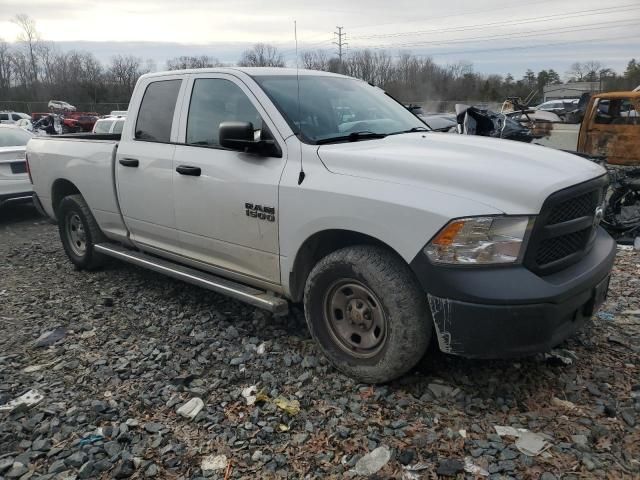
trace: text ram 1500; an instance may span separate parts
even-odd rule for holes
[[[614,241],[598,226],[607,177],[600,166],[570,154],[511,141],[430,133],[422,122],[381,90],[356,79],[328,73],[282,69],[223,68],[147,74],[138,79],[122,134],[38,137],[29,142],[27,154],[37,198],[48,215],[57,221],[65,252],[78,268],[94,269],[109,255],[208,288],[282,315],[290,302],[303,302],[309,331],[336,368],[364,382],[385,382],[415,367],[433,339],[445,353],[478,358],[519,356],[552,348],[581,326],[604,300],[616,249]]]

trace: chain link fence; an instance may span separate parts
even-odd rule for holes
[[[5,110],[20,112],[30,114],[36,112],[45,112],[49,111],[48,102],[34,101],[36,102],[14,101],[10,101],[0,100],[0,111]],[[95,112],[102,115],[108,114],[112,111],[119,110],[128,110],[128,103],[73,103],[78,112]]]

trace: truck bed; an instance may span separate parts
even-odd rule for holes
[[[99,224],[103,230],[121,232],[125,231],[117,200],[115,185],[115,156],[120,138],[120,134],[71,134],[54,136],[32,137],[27,146],[27,156],[34,184],[34,190],[48,215],[55,219],[57,204],[61,192],[68,194],[69,188],[76,189],[86,200]]]

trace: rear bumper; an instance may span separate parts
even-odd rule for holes
[[[25,192],[17,192],[6,194],[0,194],[0,206],[9,203],[26,203],[32,201],[33,191],[27,191]]]
[[[540,277],[522,266],[499,268],[460,268],[433,266],[421,253],[411,264],[429,298],[429,304],[440,348],[443,352],[474,358],[501,358],[522,356],[551,349],[582,327],[603,300],[608,286],[608,280],[616,252],[616,244],[607,233],[599,229],[592,249],[581,261],[555,274]]]

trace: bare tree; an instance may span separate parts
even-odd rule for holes
[[[189,69],[200,68],[209,68],[222,66],[223,64],[216,58],[204,55],[199,56],[183,56],[172,58],[167,61],[167,70],[174,70]]]
[[[36,27],[35,21],[25,14],[17,14],[12,20],[21,30],[18,40],[25,45],[27,53],[29,65],[29,69],[28,74],[30,83],[36,84],[38,80],[38,70],[37,51],[40,37]]]
[[[569,81],[579,82],[582,81],[598,81],[598,72],[604,68],[601,62],[592,60],[585,62],[574,62],[570,67],[566,74],[570,76]]]
[[[143,59],[130,55],[125,56],[121,55],[112,57],[108,72],[112,81],[119,89],[122,96],[130,96],[137,80],[143,74],[148,72],[142,67]]]
[[[329,59],[326,51],[320,49],[313,51],[303,51],[300,57],[303,68],[317,70],[325,71],[329,70]]]
[[[278,52],[277,48],[271,45],[262,43],[259,43],[254,45],[251,49],[245,50],[242,54],[238,64],[239,66],[250,67],[284,67],[285,63],[282,54]]]
[[[12,56],[7,42],[0,38],[0,92],[8,91],[11,85],[12,71]]]

